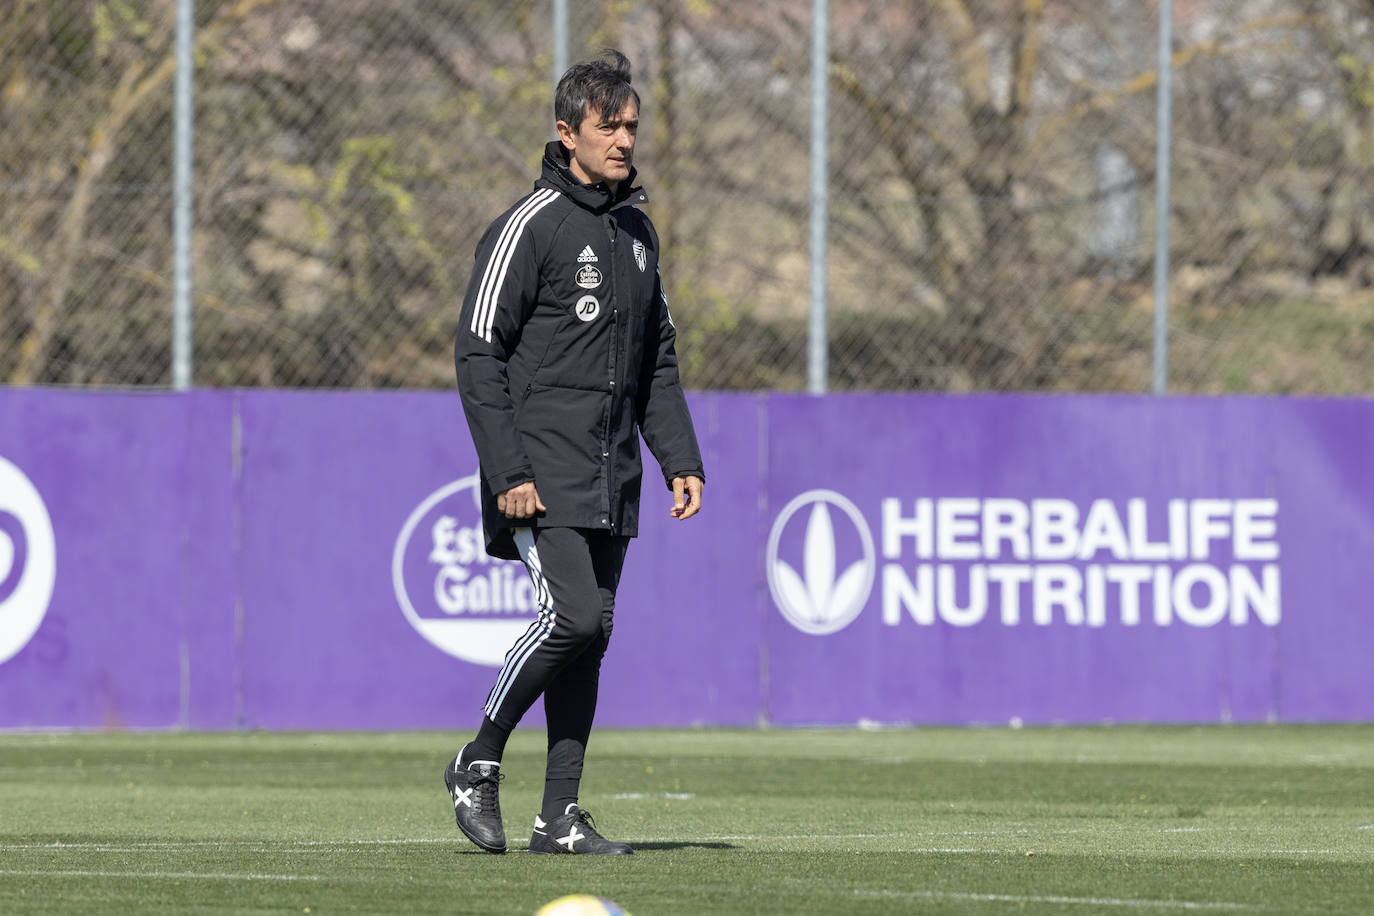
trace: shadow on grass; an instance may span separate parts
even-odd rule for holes
[[[635,842],[631,844],[636,851],[661,851],[694,848],[716,850],[731,850],[741,848],[732,844],[721,842],[693,841],[654,841],[650,842]],[[527,846],[510,846],[505,854],[493,854],[471,845],[452,850],[453,854],[462,855],[485,856],[499,855],[510,856],[522,856],[530,854]]]

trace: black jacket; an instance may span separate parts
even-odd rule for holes
[[[546,146],[541,177],[534,190],[492,223],[477,246],[475,267],[464,299],[455,348],[457,385],[481,467],[483,521],[490,555],[518,559],[511,535],[512,522],[497,511],[494,494],[533,480],[548,512],[518,525],[601,529],[629,537],[637,534],[641,475],[640,430],[669,484],[674,476],[704,476],[701,457],[678,374],[674,330],[658,270],[659,241],[651,222],[635,205],[648,200],[641,189],[633,187],[635,172],[612,193],[604,184],[585,186],[569,171],[567,151],[557,141]]]

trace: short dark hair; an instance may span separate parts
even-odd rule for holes
[[[565,122],[576,132],[587,115],[593,111],[604,117],[619,115],[631,98],[639,106],[639,94],[631,87],[631,66],[629,60],[619,50],[603,49],[603,58],[580,62],[569,68],[559,81],[555,97],[555,115],[557,120]]]

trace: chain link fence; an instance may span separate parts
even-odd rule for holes
[[[830,0],[829,379],[833,389],[1149,391],[1151,380],[1157,6],[1137,0]],[[196,0],[193,383],[201,386],[450,387],[452,336],[476,241],[488,222],[530,187],[551,128],[552,12],[551,0]],[[1175,0],[1170,390],[1369,394],[1374,388],[1374,4],[1366,0]],[[0,12],[0,378],[11,384],[165,386],[171,381],[173,0],[12,0]],[[806,382],[811,14],[809,0],[569,0],[571,60],[615,45],[631,56],[645,109],[637,160],[665,246],[664,266],[689,387],[802,389]]]

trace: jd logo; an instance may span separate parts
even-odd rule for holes
[[[773,600],[786,619],[801,631],[818,636],[837,632],[854,620],[868,600],[875,574],[876,558],[869,526],[852,502],[831,490],[811,490],[796,497],[782,509],[772,527],[766,553],[767,577]],[[837,533],[836,517],[842,525]]]
[[[38,629],[47,611],[54,587],[56,570],[55,539],[50,518],[39,492],[19,468],[0,456],[0,664],[6,662],[24,648]]]
[[[575,307],[575,314],[582,322],[589,322],[595,319],[599,315],[600,307],[599,301],[595,296],[587,295],[580,298]]]
[[[493,559],[486,554],[480,516],[480,488],[477,474],[448,483],[428,496],[408,517],[397,538],[393,552],[392,577],[396,598],[409,623],[431,644],[455,658],[499,668],[506,653],[535,617],[537,606],[530,581],[521,563]]]

